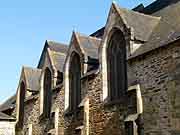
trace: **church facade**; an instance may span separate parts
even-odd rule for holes
[[[146,7],[140,5],[131,10],[126,9],[119,7],[116,3],[112,3],[105,27],[90,35],[86,35],[73,31],[69,45],[66,45],[53,41],[46,40],[37,68],[26,67],[22,67],[21,75],[19,81],[16,94],[0,106],[0,112],[9,117],[4,122],[14,123],[13,134],[22,135],[118,135],[180,135],[180,76],[180,0],[158,0]],[[0,120],[4,117],[0,115]]]

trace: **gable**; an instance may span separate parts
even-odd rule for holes
[[[89,36],[84,35],[79,33],[76,33],[79,43],[79,47],[80,45],[83,50],[84,54],[86,57],[90,57],[94,59],[98,59],[98,49],[100,45],[101,41],[101,39],[95,37]]]
[[[155,49],[169,44],[179,39],[180,35],[180,20],[179,16],[180,6],[180,2],[173,4],[153,14],[155,16],[160,16],[161,18],[158,25],[156,27],[152,33],[149,39],[149,41],[144,44],[144,45],[137,49],[131,57],[132,58],[143,54]]]
[[[43,65],[46,53],[48,46],[47,41],[46,41],[42,52],[40,58],[37,68],[41,69]]]
[[[79,57],[83,57],[83,51],[81,47],[80,49],[79,43],[76,36],[75,32],[73,32],[72,35],[71,40],[69,46],[69,50],[68,48],[66,59],[65,57],[65,62],[63,63],[65,63],[63,68],[65,71],[65,67],[68,66],[68,63],[70,59],[72,53],[75,52],[81,56]]]
[[[40,58],[39,65],[38,63],[38,68],[42,69],[47,66],[52,70],[56,70],[61,72],[63,71],[63,67],[66,55],[68,48],[68,46],[64,44],[60,43],[54,41],[46,40],[44,48]]]
[[[133,29],[134,38],[137,40],[144,41],[148,41],[148,40],[154,29],[157,25],[159,22],[160,18],[158,17],[147,15],[130,10],[124,9],[125,8],[120,8],[118,5],[114,4],[112,4],[112,11],[117,12],[117,13],[119,16],[114,17],[116,18],[120,18],[123,23],[126,27],[127,28]],[[116,20],[112,20],[110,21],[115,21],[116,23]],[[121,23],[120,25],[122,25]],[[111,14],[110,15],[111,17]]]
[[[40,83],[41,71],[40,69],[36,69],[28,67],[23,67],[24,74],[26,83],[27,90],[34,91],[39,91],[40,88],[39,81]]]
[[[51,62],[51,63],[57,71],[63,72],[63,66],[65,61],[66,55],[66,54],[54,51],[51,51],[50,49],[49,54]]]
[[[52,55],[49,53],[51,53],[49,49],[47,47],[47,51],[45,53],[44,58],[41,69],[44,70],[47,66],[51,71],[55,71],[54,70],[53,67],[54,69],[52,62],[50,55]]]

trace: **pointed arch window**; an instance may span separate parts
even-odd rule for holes
[[[114,100],[119,100],[121,97],[125,92],[127,88],[127,83],[126,58],[126,42],[123,34],[120,30],[116,30],[112,35],[109,42],[107,49],[107,63],[108,81],[108,94],[111,101]]]
[[[70,86],[69,95],[69,106],[70,110],[74,110],[77,109],[79,104],[80,104],[81,100],[81,68],[80,57],[77,53],[73,52],[71,56],[71,58],[72,58],[70,62],[69,75],[69,82]]]
[[[18,128],[22,128],[23,127],[24,115],[24,103],[26,88],[25,83],[22,81],[20,85],[19,97],[19,101],[18,105],[19,103],[18,107],[19,105],[18,110],[18,120],[17,124]]]
[[[48,67],[47,69],[46,67],[44,75],[43,88],[43,92],[44,90],[43,95],[43,99],[44,97],[43,104],[43,109],[44,117],[48,118],[50,117],[51,107],[51,95],[52,97],[51,92],[52,94],[51,85],[51,79],[52,77],[51,72]]]

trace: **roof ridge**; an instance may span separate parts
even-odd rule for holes
[[[134,28],[135,38],[138,40],[144,41],[148,41],[150,36],[152,33],[154,29],[154,27],[158,25],[161,19],[161,17],[154,16],[150,15],[145,15],[145,14],[123,8],[119,7],[117,4],[113,3],[112,6],[112,10],[116,10],[114,11],[117,12],[118,16],[122,19],[123,23],[125,24],[127,28]],[[147,33],[143,33],[143,31],[145,32]]]
[[[145,7],[143,11],[142,12],[146,14],[153,14],[162,10],[165,8],[169,7],[171,5],[176,3],[180,1],[180,0],[156,0],[154,1]]]
[[[51,40],[47,40],[46,39],[47,43],[53,42],[52,43],[62,44],[60,45],[69,46],[65,43],[64,43],[57,41]]]
[[[14,97],[16,97],[16,93],[14,94],[8,98],[3,102],[0,104],[0,106],[12,99]]]
[[[130,12],[134,14],[142,16],[151,18],[159,20],[161,19],[161,17],[153,16],[154,15],[149,15],[142,13],[138,12],[125,8],[120,7],[118,4],[114,3],[113,4],[117,10],[118,11],[118,10],[122,10],[128,12]],[[119,13],[121,12],[119,12],[117,12]],[[121,15],[122,14],[120,14],[120,15]]]
[[[28,66],[24,66],[23,64],[23,69],[27,70],[25,69],[29,70],[27,69],[33,70],[37,70],[41,71],[41,69],[36,68]]]
[[[7,113],[0,112],[0,116],[3,117],[1,119],[11,120],[15,120],[15,118],[6,114]]]
[[[79,36],[81,36],[87,38],[98,40],[102,40],[101,39],[93,36],[87,35],[83,33],[78,32],[74,32]]]

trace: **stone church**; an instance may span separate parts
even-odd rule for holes
[[[22,67],[22,69],[16,94],[10,98],[0,106],[0,135],[97,135],[180,135],[180,38],[180,0],[157,0],[145,7],[141,4],[131,10],[125,9],[119,6],[115,3],[112,3],[105,26],[90,35],[87,35],[73,31],[69,45],[65,45],[54,41],[45,41],[44,47],[37,67]]]

